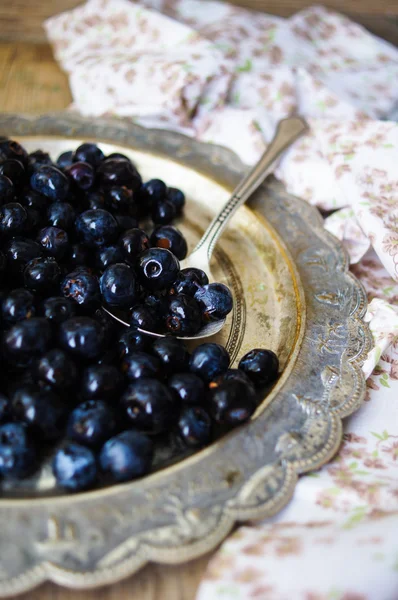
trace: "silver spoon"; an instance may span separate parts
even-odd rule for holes
[[[180,263],[180,268],[196,267],[210,274],[210,260],[215,246],[226,226],[239,207],[245,203],[274,169],[277,161],[285,150],[309,128],[303,119],[297,116],[293,116],[280,121],[273,139],[270,143],[258,162],[235,189],[225,205],[210,224],[200,241],[190,255]],[[226,318],[208,323],[203,326],[198,333],[193,336],[174,336],[187,340],[194,340],[212,336],[221,330],[225,323]],[[103,306],[104,311],[123,325],[129,327],[129,323]],[[148,331],[138,328],[139,331],[154,337],[164,337],[167,335]]]

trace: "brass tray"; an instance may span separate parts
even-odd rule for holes
[[[2,488],[0,503],[0,597],[10,596],[30,589],[48,579],[68,587],[87,588],[112,583],[136,571],[149,561],[180,563],[198,556],[215,547],[238,521],[272,516],[290,500],[299,474],[322,465],[332,457],[340,444],[342,432],[341,418],[358,409],[364,396],[365,384],[361,366],[371,346],[371,336],[362,319],[366,308],[366,292],[348,271],[347,256],[336,240],[323,229],[322,220],[316,209],[286,193],[280,184],[270,178],[247,205],[238,211],[221,240],[214,267],[218,279],[228,282],[234,293],[234,311],[219,339],[227,345],[234,362],[251,347],[270,347],[279,354],[283,373],[250,422],[198,453],[138,481],[74,495],[64,495],[56,488],[48,465],[34,480]],[[88,139],[100,142],[105,152],[124,151],[135,161],[145,178],[158,177],[186,191],[188,205],[181,226],[193,247],[213,215],[246,170],[236,156],[224,148],[202,144],[173,132],[144,129],[122,121],[89,120],[63,113],[35,117],[0,115],[0,134],[17,138],[31,151],[42,147],[55,155]]]

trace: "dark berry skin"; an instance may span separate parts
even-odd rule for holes
[[[62,229],[53,226],[49,226],[40,230],[37,237],[37,241],[43,249],[45,254],[52,256],[57,259],[61,259],[66,253],[69,247],[68,233]]]
[[[19,160],[26,168],[28,163],[28,154],[26,150],[17,142],[13,140],[6,140],[0,140],[0,163],[1,163],[8,159],[14,159]]]
[[[2,393],[0,391],[0,423],[3,423],[9,420],[11,420],[11,408],[9,399]]]
[[[190,359],[190,363],[189,367],[190,371],[202,378],[205,382],[209,382],[226,372],[229,366],[230,358],[226,349],[218,343],[205,343],[198,346],[193,352]]]
[[[17,389],[12,398],[12,413],[17,420],[26,424],[33,435],[41,441],[43,440],[48,441],[57,439],[62,435],[66,416],[66,408],[57,395],[51,388],[31,385],[26,385]]]
[[[115,215],[115,218],[117,222],[119,229],[124,232],[130,229],[137,228],[138,226],[138,221],[136,218],[129,215]]]
[[[156,379],[142,378],[128,385],[120,400],[122,409],[129,420],[132,426],[148,434],[157,434],[168,429],[176,420],[177,414],[176,401],[170,390],[162,383]]]
[[[76,220],[76,231],[82,241],[89,247],[98,247],[111,244],[117,236],[118,230],[118,226],[116,221],[112,214],[105,210],[99,209],[90,209],[78,216]]]
[[[181,411],[177,427],[179,435],[187,446],[195,448],[202,447],[208,444],[211,440],[211,420],[207,412],[201,406],[186,406]]]
[[[53,165],[50,155],[48,153],[41,150],[36,150],[28,155],[28,173],[31,174],[35,171],[42,166],[47,165]]]
[[[150,243],[152,247],[166,248],[172,252],[179,260],[183,260],[187,255],[187,243],[182,233],[175,227],[169,225],[165,226],[157,227],[153,232],[150,238]]]
[[[116,401],[121,388],[123,384],[123,377],[117,368],[112,365],[100,364],[102,365],[93,365],[86,368],[82,374],[80,386],[80,393],[82,398],[87,399],[99,399]]]
[[[243,371],[248,376],[257,389],[263,387],[274,381],[278,377],[279,361],[275,353],[270,350],[264,349],[253,349],[242,358],[239,363],[239,369]]]
[[[10,237],[21,234],[27,229],[28,219],[28,215],[26,209],[19,203],[15,202],[11,202],[0,207],[0,234]]]
[[[104,271],[107,267],[114,264],[123,262],[123,254],[121,248],[117,245],[111,245],[99,249],[96,255],[95,264],[100,271]]]
[[[123,432],[107,441],[101,451],[99,460],[102,471],[108,475],[114,482],[121,482],[130,480],[144,475],[148,473],[151,467],[153,455],[153,445],[151,440],[145,435],[137,431],[132,430]]]
[[[73,151],[67,151],[62,153],[61,153],[57,159],[57,165],[60,169],[64,169],[71,165],[73,162]]]
[[[88,360],[98,357],[102,352],[104,344],[104,333],[101,324],[89,317],[74,317],[64,322],[60,325],[59,336],[59,340],[62,347],[76,357]]]
[[[167,191],[167,200],[173,204],[175,208],[176,212],[176,214],[180,214],[182,211],[184,207],[185,203],[185,196],[182,191],[176,188],[170,187]]]
[[[22,273],[25,267],[30,261],[43,255],[43,251],[40,244],[30,239],[21,237],[15,237],[7,243],[4,249],[7,261],[8,270],[13,273]]]
[[[0,249],[0,281],[1,281],[3,277],[6,270],[7,265],[7,261],[5,256],[3,252]]]
[[[18,160],[12,159],[7,159],[4,163],[0,164],[0,174],[9,178],[13,182],[14,187],[17,191],[21,190],[25,182],[26,176],[26,172],[24,167],[22,163]]]
[[[96,144],[90,143],[84,143],[78,147],[74,153],[73,157],[73,161],[76,162],[82,161],[83,162],[89,163],[92,167],[97,168],[104,159],[105,157],[102,151]]]
[[[82,244],[71,244],[68,257],[68,263],[72,266],[86,266],[91,263],[91,258],[90,251],[87,247]]]
[[[3,175],[0,175],[0,205],[12,202],[15,196],[15,189],[13,184],[11,180],[7,177]]]
[[[87,193],[85,200],[85,203],[88,209],[106,209],[107,206],[106,199],[104,192],[99,190],[95,190]]]
[[[184,294],[193,297],[200,287],[208,283],[207,275],[202,270],[195,268],[186,268],[179,272],[176,280],[171,287],[169,293],[172,295]]]
[[[95,483],[97,476],[97,467],[95,455],[89,448],[80,445],[76,443],[71,442],[57,451],[53,461],[52,469],[58,485],[67,490],[73,492],[90,488]]]
[[[75,363],[73,361],[63,350],[53,348],[41,357],[38,361],[35,368],[35,374],[37,378],[45,383],[50,385],[56,389],[62,391],[68,388],[72,388],[76,385],[78,376],[78,370]]]
[[[3,339],[3,351],[6,359],[15,364],[23,366],[31,363],[45,352],[49,347],[51,342],[52,334],[50,326],[46,319],[34,317],[30,319],[22,321],[16,324],[7,331]]]
[[[24,283],[26,287],[41,294],[49,294],[52,292],[57,290],[61,274],[61,270],[56,260],[52,257],[39,257],[28,262],[24,270]]]
[[[210,411],[215,421],[220,424],[225,424],[231,426],[237,426],[247,421],[254,412],[257,404],[253,388],[238,379],[232,380],[227,379],[217,387],[211,391],[210,402]]]
[[[74,186],[80,190],[86,191],[92,188],[94,183],[95,177],[95,172],[93,167],[89,163],[85,162],[75,162],[64,170],[65,174],[69,177]]]
[[[164,201],[166,197],[167,192],[167,188],[165,183],[161,180],[157,179],[153,179],[143,184],[142,189],[142,193],[147,203],[150,206],[157,204]]]
[[[149,331],[156,332],[158,328],[158,321],[155,316],[153,312],[150,308],[144,305],[136,305],[132,310],[130,318],[130,326],[134,328],[138,328],[145,331]]]
[[[68,231],[73,228],[76,215],[75,210],[72,205],[66,202],[53,202],[48,208],[47,213],[47,217],[48,221],[52,226],[57,227],[63,230]]]
[[[133,228],[124,232],[121,236],[119,242],[123,252],[124,258],[127,262],[133,266],[136,264],[138,256],[143,252],[149,248],[149,238],[144,230],[137,228]]]
[[[106,198],[107,204],[113,212],[114,211],[124,214],[130,214],[134,215],[136,212],[133,191],[125,186],[113,186],[107,191]]]
[[[1,310],[2,319],[8,323],[12,324],[35,316],[36,311],[34,295],[26,289],[17,288],[10,291],[8,295],[3,299]]]
[[[35,233],[39,229],[43,227],[46,223],[44,215],[37,210],[28,207],[26,208],[27,216],[27,220],[26,231],[31,235]]]
[[[149,348],[150,344],[150,338],[146,335],[140,332],[135,329],[130,328],[121,335],[117,344],[117,348],[120,359],[137,351],[145,351]]]
[[[162,371],[162,366],[160,360],[156,357],[143,352],[136,351],[124,357],[121,362],[121,369],[129,381],[134,381],[143,378],[153,378],[157,379],[161,377]]]
[[[141,284],[147,289],[151,291],[155,291],[165,289],[174,282],[179,271],[179,261],[169,250],[158,248],[152,248],[145,251],[140,255],[137,266],[137,273]]]
[[[0,475],[6,479],[21,479],[31,473],[34,469],[36,461],[36,451],[34,446],[29,438],[26,426],[20,423],[8,423],[0,426]]]
[[[212,380],[209,384],[209,389],[214,389],[220,385],[225,381],[239,381],[247,387],[252,389],[254,394],[254,389],[253,384],[249,378],[242,370],[238,369],[228,369],[224,374],[220,375]]]
[[[20,201],[22,205],[26,208],[32,208],[40,212],[44,212],[49,204],[49,200],[44,196],[33,190],[29,189],[23,192],[20,196]]]
[[[106,188],[113,186],[126,186],[134,192],[139,190],[141,186],[141,178],[138,172],[132,163],[128,160],[117,158],[113,158],[104,160],[97,170],[97,175],[100,185]]]
[[[182,403],[193,405],[202,405],[205,399],[205,386],[202,380],[196,375],[192,373],[177,373],[170,378],[167,385],[176,392]]]
[[[33,173],[30,180],[31,188],[47,197],[52,201],[59,200],[61,201],[66,199],[68,195],[70,187],[69,181],[65,174],[56,167],[54,166],[42,166]]]
[[[137,295],[137,287],[135,274],[128,265],[121,263],[117,263],[106,268],[100,279],[100,285],[102,297],[105,303],[111,307],[118,308],[129,308],[134,305]]]
[[[197,290],[194,297],[200,306],[205,320],[213,321],[225,318],[231,311],[233,307],[233,302],[232,295],[228,287],[221,283],[211,283]]]
[[[160,359],[165,373],[170,375],[177,372],[182,372],[188,367],[189,361],[189,354],[183,341],[175,338],[166,337],[164,338],[159,338],[154,341],[152,347],[152,353]]]
[[[69,417],[67,427],[67,436],[74,441],[86,446],[93,448],[98,448],[115,433],[115,423],[113,411],[103,400],[89,400],[75,407]]]
[[[171,296],[168,313],[165,322],[167,331],[174,335],[185,336],[193,336],[201,329],[202,323],[202,316],[201,311],[195,299],[187,295],[181,294],[177,296]]]
[[[167,225],[171,223],[176,216],[176,210],[174,206],[171,202],[167,201],[163,201],[153,205],[151,215],[152,220],[155,224],[160,225]]]
[[[82,267],[66,275],[61,284],[60,291],[63,296],[72,300],[82,307],[93,307],[100,303],[100,290],[98,280],[96,276]]]
[[[168,303],[169,300],[167,295],[165,295],[160,292],[155,292],[150,294],[145,294],[142,300],[147,308],[148,308],[158,321],[160,321],[166,317],[168,309],[169,304]]]

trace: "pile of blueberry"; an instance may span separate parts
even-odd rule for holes
[[[233,309],[230,291],[223,283],[210,283],[205,273],[198,269],[180,269],[179,262],[187,255],[187,240],[170,222],[181,214],[185,203],[184,193],[156,178],[144,183],[132,161],[120,153],[106,157],[98,146],[89,142],[59,156],[56,163],[41,149],[29,154],[18,142],[0,137],[0,477],[9,480],[30,477],[49,453],[53,453],[53,471],[59,486],[72,491],[93,487],[97,482],[108,483],[124,481],[144,475],[152,469],[160,446],[165,443],[181,452],[202,448],[227,430],[248,420],[255,410],[264,388],[278,377],[278,359],[271,350],[254,349],[241,359],[238,369],[229,369],[230,360],[226,349],[215,343],[200,344],[190,353],[182,340],[172,336],[193,336],[207,321],[223,318]],[[127,313],[131,326],[127,330],[100,307]],[[155,227],[150,237],[138,224],[151,219]],[[144,334],[140,329],[171,334],[160,339]]]

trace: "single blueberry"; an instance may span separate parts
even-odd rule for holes
[[[98,448],[115,433],[115,421],[112,409],[103,400],[88,400],[77,406],[71,413],[68,420],[67,429],[67,436],[71,439],[83,445],[93,448]]]
[[[54,257],[57,259],[61,259],[66,253],[69,247],[68,233],[62,229],[53,226],[49,226],[42,229],[38,232],[37,241],[41,246],[46,254]]]
[[[38,257],[28,262],[23,272],[24,278],[24,282],[26,287],[41,294],[48,294],[56,290],[58,287],[61,274],[61,270],[56,260],[52,257]]]
[[[151,440],[145,435],[137,431],[126,431],[108,440],[103,447],[100,454],[100,464],[102,471],[110,476],[113,481],[118,482],[127,481],[145,475],[150,471],[153,455],[153,445]]]
[[[82,267],[81,267],[66,275],[62,282],[60,289],[63,296],[72,300],[82,307],[92,307],[97,305],[100,300],[100,290],[98,280],[94,274]]]
[[[74,356],[89,360],[98,357],[103,349],[104,343],[104,336],[103,327],[95,320],[89,317],[72,317],[60,325],[59,338],[60,343],[63,348],[68,351]]]
[[[28,155],[28,172],[30,175],[35,171],[42,166],[47,165],[53,165],[50,155],[44,151],[39,149],[33,152]]]
[[[82,143],[75,151],[73,157],[73,161],[76,162],[80,161],[84,162],[89,163],[92,167],[97,168],[104,159],[105,158],[104,154],[100,148],[96,144],[92,143]]]
[[[89,247],[97,247],[111,244],[116,238],[118,231],[118,226],[116,221],[112,214],[105,210],[99,209],[90,209],[78,216],[76,220],[76,231],[82,241]]]
[[[191,356],[189,365],[190,371],[196,374],[206,382],[210,382],[216,377],[226,372],[228,368],[230,360],[229,354],[225,348],[219,344],[215,343],[205,343],[196,347]]]
[[[199,306],[195,299],[185,294],[178,294],[180,295],[170,297],[169,308],[165,321],[166,328],[172,335],[187,336],[194,336],[201,329],[202,323],[202,314]]]
[[[202,270],[195,268],[187,268],[181,270],[178,274],[169,291],[171,295],[185,294],[189,296],[193,297],[200,287],[208,283],[207,275]]]
[[[36,170],[32,175],[30,180],[31,188],[47,197],[52,201],[59,200],[65,200],[68,195],[70,187],[68,178],[66,177],[64,173],[54,166],[49,166],[45,165]]]
[[[172,252],[179,260],[183,260],[187,255],[187,251],[188,249],[186,240],[181,232],[176,228],[170,225],[157,227],[150,236],[150,243],[152,247],[166,248]]]
[[[43,311],[43,316],[50,321],[51,324],[57,325],[61,323],[75,315],[76,310],[76,306],[74,302],[67,298],[59,297],[49,297],[43,301],[42,309]]]
[[[76,215],[75,210],[72,205],[66,202],[54,202],[48,207],[47,214],[47,218],[49,223],[53,226],[68,231],[74,226]]]
[[[120,213],[125,214],[129,214],[133,216],[136,214],[136,209],[135,204],[134,195],[132,190],[125,186],[112,186],[107,190],[106,199],[107,204],[111,210]]]
[[[83,371],[80,384],[80,393],[83,399],[91,399],[116,400],[123,385],[123,378],[119,370],[113,365],[102,364],[100,365],[92,365],[88,367]]]
[[[71,165],[73,162],[73,151],[67,151],[60,154],[57,159],[57,165],[60,169],[64,169]]]
[[[100,248],[97,252],[96,255],[95,265],[100,271],[104,271],[107,267],[114,264],[123,262],[123,254],[120,246],[116,245],[111,245]]]
[[[88,266],[91,262],[91,256],[90,251],[87,247],[82,244],[72,244],[69,251],[68,258],[68,262],[72,267],[81,266]]]
[[[164,338],[159,338],[154,341],[152,347],[152,353],[160,359],[164,370],[166,374],[170,374],[183,371],[187,369],[190,357],[186,347],[183,341],[175,338],[166,337]]]
[[[160,360],[156,357],[140,351],[136,351],[129,354],[124,357],[121,362],[121,369],[129,381],[134,381],[144,377],[145,378],[160,378],[162,373],[162,366]]]
[[[69,166],[65,168],[64,172],[69,178],[73,185],[80,190],[86,191],[92,188],[94,183],[95,177],[95,172],[93,167],[89,163],[85,162],[75,162]]]
[[[19,160],[12,159],[8,159],[0,165],[0,175],[7,177],[12,181],[14,187],[17,192],[21,190],[24,185],[26,178],[26,173],[25,169],[23,165]]]
[[[78,375],[78,370],[76,365],[70,357],[62,350],[54,348],[42,356],[41,356],[36,365],[35,370],[36,377],[40,380],[48,384],[61,391],[76,386]]]
[[[117,158],[108,158],[101,163],[97,170],[97,175],[100,185],[108,188],[112,186],[125,186],[134,191],[138,191],[140,189],[142,181],[140,176],[137,170],[132,163],[128,160]]]
[[[186,406],[181,411],[177,427],[180,436],[186,445],[193,448],[202,447],[208,444],[211,440],[211,420],[208,414],[203,407],[197,406]]]
[[[179,261],[169,250],[160,248],[150,248],[142,253],[139,257],[137,267],[137,273],[141,284],[147,289],[151,291],[162,290],[172,285],[176,278],[179,271]]]
[[[125,259],[130,265],[135,266],[139,255],[149,248],[149,239],[145,231],[138,228],[131,228],[123,233],[120,238],[120,243]]]
[[[181,213],[184,207],[185,203],[185,195],[181,190],[176,188],[170,187],[167,191],[167,200],[173,204],[175,208],[177,214]]]
[[[121,263],[117,263],[106,268],[100,279],[100,285],[102,297],[105,303],[111,307],[120,308],[130,308],[136,302],[137,294],[137,286],[135,274],[128,265]]]
[[[67,411],[66,407],[57,395],[51,388],[32,385],[26,385],[18,388],[12,398],[11,405],[12,413],[17,420],[26,424],[34,436],[40,441],[48,441],[58,439],[63,433]]]
[[[265,386],[274,381],[278,377],[279,361],[277,356],[273,351],[266,349],[253,349],[244,356],[242,358],[239,363],[239,369],[243,371],[250,379],[257,388]]]
[[[253,387],[238,379],[227,379],[215,388],[211,390],[210,403],[210,409],[212,416],[217,423],[236,426],[247,421],[254,412],[257,404]]]
[[[194,297],[200,306],[205,320],[209,320],[213,321],[222,319],[230,313],[233,307],[233,302],[232,295],[228,287],[221,283],[211,283],[198,289]]]
[[[130,327],[142,329],[142,330],[156,332],[159,325],[159,321],[156,317],[155,313],[148,306],[142,305],[137,305],[132,308],[130,319]]]
[[[27,189],[20,194],[19,198],[20,202],[24,207],[28,208],[32,208],[36,210],[41,213],[46,210],[46,209],[49,204],[49,199],[37,192],[31,189]]]
[[[21,234],[26,230],[28,222],[28,217],[26,209],[18,202],[11,202],[0,207],[0,233],[4,236],[13,236]]]
[[[139,351],[146,351],[149,347],[151,342],[150,337],[146,335],[133,328],[130,328],[121,335],[117,344],[117,348],[120,359],[134,352]]]
[[[6,243],[4,250],[6,256],[8,269],[13,273],[22,273],[26,265],[33,259],[41,257],[43,253],[41,246],[36,242],[28,238],[20,237],[15,237]]]
[[[192,373],[176,373],[168,380],[168,386],[176,392],[182,403],[193,405],[202,405],[205,399],[205,385],[201,378]]]
[[[36,465],[36,450],[28,435],[26,427],[20,423],[7,423],[0,426],[0,475],[7,479],[18,479],[23,478],[30,474]]]
[[[9,292],[2,302],[1,313],[3,320],[9,323],[15,323],[35,316],[36,309],[35,306],[35,300],[32,293],[25,289],[15,288]]]
[[[6,332],[3,339],[3,351],[6,359],[15,364],[23,366],[31,363],[45,352],[50,346],[52,335],[50,325],[46,319],[34,317],[17,323]]]
[[[171,223],[176,216],[176,211],[175,206],[171,202],[166,200],[153,205],[151,215],[152,221],[157,225],[166,225]]]
[[[134,383],[129,384],[120,399],[122,409],[124,413],[133,426],[146,433],[153,434],[157,434],[168,429],[177,419],[178,412],[175,397],[165,385],[156,379],[147,378],[137,379]]]
[[[1,163],[8,159],[14,159],[19,160],[26,168],[28,163],[28,153],[19,143],[14,140],[2,139],[0,142],[0,163]]]
[[[53,472],[58,485],[69,491],[77,491],[87,489],[94,485],[97,477],[97,467],[95,455],[89,448],[72,442],[57,451],[53,461]]]

